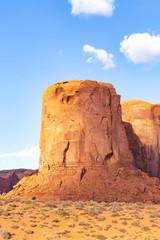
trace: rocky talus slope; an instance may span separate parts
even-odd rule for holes
[[[125,129],[122,122],[120,99],[112,85],[88,80],[84,81],[72,80],[58,83],[46,89],[43,95],[40,145],[41,153],[39,167],[39,173],[35,175],[21,180],[7,196],[8,197],[20,196],[26,198],[35,198],[46,200],[71,200],[75,201],[80,200],[84,201],[88,200],[103,201],[121,201],[132,202],[139,201],[160,202],[160,190],[158,178],[151,178],[145,173],[135,167],[134,158],[129,148],[129,144]]]

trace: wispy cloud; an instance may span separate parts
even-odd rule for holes
[[[59,55],[62,56],[63,56],[63,49],[60,49],[58,52]]]
[[[92,55],[87,59],[87,63],[97,62],[98,61],[102,63],[103,65],[103,69],[107,69],[114,68],[115,66],[114,62],[113,61],[114,56],[110,53],[107,53],[107,51],[102,49],[97,49],[91,46],[86,44],[86,45],[83,46],[83,50],[84,52],[90,54],[88,55]]]
[[[94,15],[92,14],[98,15],[102,15],[108,17],[112,16],[115,8],[114,4],[115,0],[69,0],[72,6],[72,11],[70,12],[74,15],[78,15],[82,14],[87,15]]]
[[[120,52],[124,53],[124,54],[128,60],[129,60],[136,64],[147,63],[153,63],[160,62],[160,35],[151,35],[148,33],[134,33],[129,36],[125,36],[123,41],[121,42],[120,47]]]
[[[0,158],[10,158],[14,157],[21,158],[34,158],[38,159],[40,155],[40,150],[38,145],[36,146],[32,146],[34,147],[28,148],[28,147],[18,152],[8,153],[4,153],[0,154]]]

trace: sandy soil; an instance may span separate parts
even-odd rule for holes
[[[4,197],[0,197],[0,239],[7,239],[7,232],[11,234],[10,239],[17,240],[44,240],[58,239],[87,240],[98,239],[105,240],[118,239],[131,240],[135,239],[140,240],[160,240],[160,205],[155,205],[138,203],[134,204],[130,203],[97,203],[92,201],[88,202],[72,202],[68,201],[62,202],[47,202],[31,200],[23,200],[20,198],[6,200]],[[1,230],[7,230],[5,233]]]

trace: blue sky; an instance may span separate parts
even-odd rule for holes
[[[0,109],[1,113],[0,128],[0,169],[23,168],[38,168],[38,147],[40,135],[42,96],[44,89],[53,84],[59,81],[75,79],[79,79],[83,80],[88,79],[112,83],[116,89],[117,93],[121,95],[121,100],[132,99],[139,99],[156,103],[160,103],[160,96],[159,92],[160,86],[160,2],[159,0],[114,0],[43,0],[0,0]]]

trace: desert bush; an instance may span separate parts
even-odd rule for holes
[[[27,199],[29,200],[25,200],[26,205],[27,204],[31,204],[35,202],[35,200]]]
[[[46,224],[42,223],[44,224],[40,224],[39,227],[41,228],[48,227],[48,223]]]
[[[83,230],[79,229],[78,228],[77,233],[83,233]]]
[[[59,227],[59,225],[57,224],[52,224],[52,227]]]
[[[71,216],[72,220],[77,221],[78,219],[78,217],[75,212],[74,212],[69,208],[60,207],[58,208],[53,210],[53,213],[57,214],[66,219],[70,218]]]
[[[18,206],[14,203],[10,203],[9,206],[9,207],[16,208]]]
[[[154,211],[150,214],[150,218],[160,218],[160,213],[158,211]]]
[[[6,211],[3,211],[2,215],[5,216],[9,216],[11,214],[9,212],[5,210]]]
[[[42,234],[44,235],[44,239],[47,240],[51,240],[55,239],[54,236],[51,235],[47,233]]]
[[[88,207],[81,213],[79,214],[82,215],[88,215],[94,217],[101,213],[102,213],[102,212],[101,208],[97,207]]]
[[[90,226],[90,224],[82,221],[77,223],[79,224],[77,225],[82,226]]]
[[[141,228],[143,231],[149,231],[150,230],[149,226],[142,225]]]
[[[34,218],[32,219],[38,218],[31,213],[29,214],[29,218]]]
[[[115,219],[112,219],[112,223],[117,223],[119,222]]]
[[[104,228],[105,231],[107,231],[113,226],[111,224],[107,224]]]
[[[27,234],[33,234],[35,232],[29,229],[24,229],[24,232]]]
[[[97,235],[95,235],[96,240],[97,239],[104,240],[108,239],[103,235],[99,234]]]
[[[12,200],[15,202],[23,202],[23,200],[19,197],[17,197]]]
[[[155,223],[154,223],[150,226],[153,227],[157,227],[158,229],[158,225]]]
[[[22,204],[21,204],[18,209],[20,211],[26,211],[28,208],[26,205]]]
[[[5,230],[0,230],[0,234],[3,239],[10,239],[11,237],[11,233],[4,229]]]
[[[63,203],[62,201],[62,206],[65,207],[71,206],[73,203],[72,201],[64,201]]]
[[[4,209],[3,210],[0,206],[0,215],[3,215]]]
[[[40,214],[42,215],[39,215],[39,219],[44,220],[46,219],[46,216],[44,214]]]
[[[138,213],[136,213],[130,216],[138,219],[143,219],[143,216]]]
[[[114,212],[110,215],[113,217],[117,217],[121,215],[120,214],[116,212]]]
[[[122,228],[119,228],[118,230],[123,233],[126,233],[126,229]]]
[[[126,225],[127,225],[127,222],[126,221],[122,221],[121,224]]]
[[[150,240],[151,239],[150,236],[146,236],[145,235],[144,240]]]
[[[75,204],[75,209],[80,210],[82,210],[84,208],[84,204],[81,202],[75,202],[74,206]]]
[[[133,218],[131,217],[121,217],[118,219],[126,221],[129,220],[133,220]]]
[[[71,222],[70,221],[67,225],[68,227],[73,228],[75,227],[75,224]]]
[[[93,225],[99,229],[99,230],[103,230],[102,226],[101,226],[97,224]]]
[[[107,218],[102,215],[94,217],[99,221],[102,221],[107,220],[105,219]]]
[[[38,225],[34,223],[30,223],[31,228],[32,227],[36,227]]]
[[[20,228],[19,227],[18,225],[12,225],[11,228],[16,229]]]
[[[51,222],[55,222],[56,223],[60,221],[56,218],[55,218],[51,220],[53,221]]]
[[[52,201],[48,202],[45,202],[45,206],[48,207],[53,208],[57,208],[57,204],[56,206],[55,202],[50,202]]]
[[[56,233],[59,235],[63,235],[69,233],[70,233],[70,231],[65,229],[64,230],[60,230],[60,231]]]
[[[139,220],[135,220],[137,221],[133,221],[131,224],[134,226],[140,227],[140,223]]]
[[[70,214],[69,213],[68,209],[67,209],[60,207],[58,208],[54,210],[53,209],[53,213],[55,213],[61,216],[62,217],[69,217]]]

